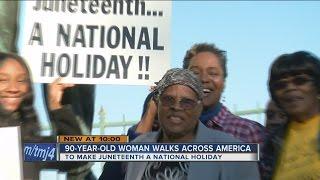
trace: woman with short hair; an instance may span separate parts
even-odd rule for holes
[[[273,151],[268,151],[262,159],[263,164],[268,168],[262,175],[264,179],[320,179],[320,166],[319,151],[320,139],[319,140],[320,117],[320,61],[318,57],[309,52],[303,51],[299,51],[289,54],[285,54],[278,57],[273,63],[270,70],[269,81],[269,90],[273,100],[286,114],[288,118],[288,122],[278,129],[271,138],[267,142],[266,149],[273,148]]]

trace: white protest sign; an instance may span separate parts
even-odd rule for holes
[[[21,180],[23,179],[22,160],[21,148],[20,131],[20,127],[1,127],[0,130],[0,160],[1,158],[0,167],[0,179],[4,179]]]
[[[25,22],[21,25],[20,30],[23,31],[21,54],[27,61],[33,73],[33,78],[35,82],[51,82],[57,77],[66,77],[66,80],[73,83],[90,84],[115,84],[148,85],[160,80],[162,76],[170,66],[170,35],[171,1],[118,0],[57,0],[53,1],[45,0],[38,0],[36,1],[27,1],[24,14]]]

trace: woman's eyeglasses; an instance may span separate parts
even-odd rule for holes
[[[296,86],[300,86],[304,85],[309,82],[313,82],[314,80],[314,79],[305,75],[298,75],[293,77],[288,79],[289,80],[281,80],[277,81],[272,84],[272,88],[275,90],[278,90],[287,88],[288,84],[291,83],[295,85]]]
[[[189,110],[195,108],[197,104],[198,104],[202,101],[198,100],[194,100],[187,98],[181,98],[178,103],[180,107],[186,110]],[[175,105],[176,101],[176,99],[170,96],[160,96],[160,100],[162,105],[164,106],[171,107]]]

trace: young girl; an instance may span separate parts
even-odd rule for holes
[[[52,136],[48,136],[46,137],[40,136],[40,126],[34,107],[34,94],[32,86],[31,74],[23,58],[14,54],[0,52],[0,127],[16,126],[20,126],[21,130],[21,137],[23,142],[50,142],[54,143],[56,140],[56,135],[82,135],[87,133],[84,127],[86,127],[81,119],[75,116],[70,106],[61,106],[61,100],[64,89],[74,86],[71,84],[62,84],[60,78],[50,84],[48,89],[49,99],[49,113],[51,120],[53,129]],[[38,163],[24,162],[23,166],[24,170],[24,179],[39,179],[39,170],[43,168],[50,168],[57,169],[68,172],[68,179],[83,179],[90,171],[90,165],[85,162],[65,162],[43,163]]]

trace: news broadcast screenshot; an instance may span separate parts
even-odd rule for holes
[[[320,180],[320,51],[319,47],[320,31],[320,1],[202,1],[144,0],[15,0],[0,2],[0,180],[302,180]]]

